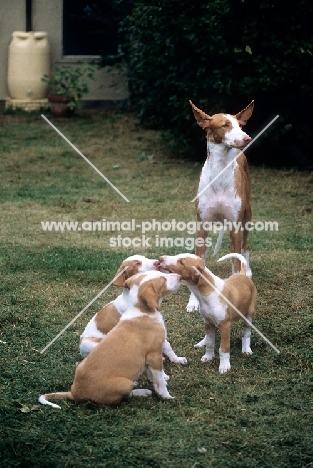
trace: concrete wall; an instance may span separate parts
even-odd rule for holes
[[[60,61],[62,57],[62,22],[63,0],[32,0],[32,25],[34,31],[45,31],[48,33],[51,50],[51,62],[53,65],[56,61]]]
[[[34,31],[45,31],[48,33],[51,50],[51,69],[56,64],[72,64],[74,67],[82,57],[63,57],[62,52],[62,24],[63,0],[33,0],[32,5],[32,22]],[[0,61],[2,65],[0,68],[0,101],[4,102],[9,95],[7,87],[7,76],[8,50],[13,31],[26,31],[26,8],[24,0],[0,0]],[[95,82],[90,82],[90,91],[88,95],[84,96],[83,100],[85,104],[114,103],[124,102],[128,99],[128,94],[126,74],[126,69],[121,68],[111,69],[106,67],[101,69],[97,70]]]

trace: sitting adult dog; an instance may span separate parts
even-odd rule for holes
[[[129,288],[124,288],[122,293],[113,301],[106,305],[95,314],[89,322],[80,337],[80,343],[79,348],[81,356],[84,358],[99,344],[104,337],[119,321],[124,312],[127,310],[128,304]],[[159,261],[154,259],[149,259],[141,255],[134,255],[125,259],[122,263],[116,274],[117,277],[113,284],[117,286],[123,287],[126,280],[136,274],[159,269]],[[176,355],[167,339],[164,339],[163,350],[164,355],[168,357],[171,362],[184,364],[188,362],[185,357],[179,357]]]
[[[142,372],[147,370],[155,391],[161,398],[172,398],[168,391],[163,369],[162,345],[165,339],[165,328],[160,308],[163,297],[176,291],[180,285],[180,276],[176,274],[165,274],[158,271],[152,271],[144,273],[140,273],[127,280],[124,285],[129,291],[127,309],[117,324],[88,356],[80,363],[76,369],[74,380],[70,391],[46,394],[39,397],[39,403],[46,404],[60,409],[58,405],[52,403],[47,399],[68,399],[76,401],[90,400],[100,404],[117,404],[130,395],[146,396],[151,394],[151,390],[143,389],[133,389],[134,383]]]
[[[242,338],[242,353],[252,354],[250,346],[251,325],[255,310],[255,305],[257,292],[254,284],[250,278],[246,276],[247,260],[240,254],[233,253],[221,257],[218,261],[235,258],[241,262],[241,269],[239,273],[223,280],[216,276],[207,268],[201,258],[192,254],[180,254],[176,256],[160,256],[160,268],[164,271],[180,274],[182,280],[182,284],[186,284],[193,293],[199,302],[200,312],[204,319],[206,337],[194,346],[197,347],[206,346],[206,352],[200,359],[204,362],[214,359],[214,350],[216,329],[220,330],[221,340],[219,352],[220,358],[219,373],[226,373],[230,368],[230,339],[231,323],[240,319],[242,315],[246,317]],[[239,310],[240,314],[235,310]]]

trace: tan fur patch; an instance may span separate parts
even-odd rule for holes
[[[97,328],[101,333],[106,334],[119,322],[121,316],[114,304],[110,303],[109,303],[99,311],[96,315],[95,319],[95,323]]]
[[[251,279],[243,275],[233,275],[225,280],[225,286],[222,292],[225,297],[244,315],[253,317],[254,313],[254,309],[257,293],[256,288],[254,284]],[[241,319],[240,315],[236,312],[234,308],[227,304],[227,314],[229,322],[237,321]],[[220,296],[220,301],[226,305],[226,301]]]
[[[167,266],[167,270],[172,273],[176,273],[180,275],[183,280],[189,281],[193,284],[197,284],[199,280],[199,274],[195,271],[193,267],[195,267],[202,273],[205,267],[204,261],[199,257],[195,258],[186,257],[177,259],[177,264],[172,264]]]
[[[80,339],[80,345],[84,340],[88,340],[92,342],[98,343],[104,338],[96,338],[92,336],[84,336],[84,337]]]
[[[134,305],[137,307],[143,312],[152,312],[156,309],[159,310],[159,300],[166,292],[166,279],[162,277],[158,278],[152,279],[141,284],[138,291],[138,302]]]
[[[138,270],[142,263],[140,260],[125,260],[121,265],[116,274],[117,276],[124,268],[128,268],[115,280],[114,285],[123,287],[126,280],[130,278],[134,275],[138,273]]]
[[[216,114],[212,116],[211,125],[209,129],[208,130],[207,136],[209,141],[220,144],[220,143],[224,142],[225,138],[225,133],[230,131],[233,127],[232,124],[229,119],[228,119],[222,114]]]
[[[127,281],[127,285],[129,288],[133,286],[134,285],[139,286],[141,283],[143,279],[146,275],[145,273],[141,273],[143,274],[139,274],[131,278]]]

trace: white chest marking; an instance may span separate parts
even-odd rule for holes
[[[238,220],[238,216],[242,203],[241,199],[236,192],[234,186],[235,185],[234,174],[235,170],[238,166],[235,158],[238,150],[234,148],[226,150],[224,145],[210,145],[210,156],[205,163],[203,167],[200,179],[198,193],[205,189],[205,191],[199,196],[198,207],[202,221],[222,221],[225,219],[234,222]],[[235,160],[224,172],[220,173],[231,160]]]
[[[198,289],[191,288],[197,297],[199,301],[200,308],[200,312],[202,316],[212,323],[216,327],[218,327],[221,321],[222,321],[226,318],[227,304],[221,304],[221,295],[218,293],[223,291],[224,285],[224,280],[210,273],[211,274],[211,278],[210,282],[212,282],[217,290],[214,290],[210,295],[206,296],[200,296]]]
[[[121,295],[120,295],[113,301],[111,302],[114,304],[118,311],[121,315],[126,311],[128,303],[128,300],[129,290],[125,289]]]
[[[220,296],[217,292],[213,292],[213,293],[206,297],[202,297],[199,302],[200,302],[200,311],[204,318],[208,320],[217,327],[219,326],[220,322],[226,318],[226,313],[227,305],[225,304],[223,305],[220,300]]]

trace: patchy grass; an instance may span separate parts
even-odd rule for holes
[[[227,375],[219,376],[217,360],[207,365],[200,362],[202,352],[192,347],[203,335],[203,325],[198,315],[184,312],[189,295],[185,287],[165,300],[163,309],[170,341],[177,353],[188,358],[187,367],[165,363],[166,372],[170,375],[169,390],[176,398],[172,401],[161,401],[156,398],[133,399],[116,407],[100,407],[89,402],[79,404],[61,400],[62,411],[38,405],[37,398],[43,392],[69,389],[79,357],[78,346],[79,336],[88,320],[102,305],[115,297],[120,291],[113,286],[94,304],[41,356],[40,351],[112,278],[123,258],[134,253],[156,256],[166,252],[177,253],[187,249],[177,246],[164,248],[156,246],[156,237],[194,238],[193,234],[170,230],[165,232],[149,231],[150,248],[110,247],[111,237],[141,237],[141,230],[118,232],[91,231],[59,232],[42,230],[41,221],[135,221],[194,221],[194,207],[190,200],[195,196],[201,166],[189,161],[176,160],[168,152],[158,133],[137,127],[135,119],[130,115],[117,112],[81,112],[73,120],[53,122],[131,201],[127,204],[107,183],[38,116],[1,116],[0,144],[2,169],[0,176],[1,208],[1,320],[0,327],[1,366],[0,395],[1,429],[0,457],[3,467],[153,467],[276,468],[312,466],[312,343],[313,321],[312,298],[312,174],[251,166],[253,219],[257,221],[278,221],[279,231],[252,231],[250,237],[253,277],[258,290],[256,325],[282,352],[278,355],[254,332],[252,336],[253,356],[243,356],[240,351],[241,323],[232,327],[232,369]],[[230,264],[218,265],[211,256],[207,263],[216,274],[226,278],[230,271]],[[228,252],[228,240],[224,239],[221,255]]]

